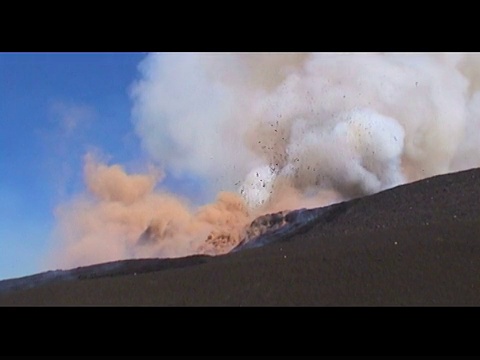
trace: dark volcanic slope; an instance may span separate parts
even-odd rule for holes
[[[106,272],[97,266],[77,269],[70,272],[53,272],[26,278],[0,282],[0,305],[480,305],[480,168],[453,174],[439,176],[385,191],[371,196],[334,205],[328,213],[304,228],[278,242],[217,257],[198,257],[164,260],[133,260],[109,264]]]

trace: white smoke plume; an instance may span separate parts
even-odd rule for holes
[[[300,192],[335,191],[342,197],[357,196],[374,192],[402,183],[449,171],[479,165],[478,128],[480,58],[475,54],[378,54],[374,53],[334,54],[151,54],[141,65],[142,78],[133,91],[135,125],[145,147],[154,159],[177,172],[192,171],[208,178],[219,189],[236,190],[234,184],[247,178],[244,190],[249,201],[266,201],[275,182],[287,182]]]
[[[200,252],[215,253],[204,244],[209,234],[228,233],[236,241],[243,227],[256,216],[270,211],[319,206],[376,192],[404,183],[438,174],[480,166],[480,56],[476,54],[437,53],[316,53],[308,54],[286,53],[246,53],[238,54],[169,53],[148,55],[139,66],[140,77],[132,89],[134,127],[146,150],[160,167],[175,174],[192,173],[208,182],[206,191],[210,196],[223,191],[216,202],[199,210],[174,195],[156,192],[154,175],[127,175],[118,167],[99,164],[90,159],[86,163],[86,183],[95,200],[78,199],[60,210],[59,233],[68,241],[63,251],[66,264],[111,260],[120,258],[144,256],[173,257]],[[141,248],[134,243],[149,225],[157,228],[165,241]]]

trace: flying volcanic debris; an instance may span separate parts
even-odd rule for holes
[[[317,207],[377,192],[404,183],[439,174],[480,166],[480,55],[452,53],[221,53],[165,53],[148,55],[139,66],[140,78],[134,83],[131,95],[133,102],[132,117],[135,129],[152,161],[165,172],[177,175],[193,174],[209,185],[203,190],[213,203],[197,207],[181,196],[160,191],[156,185],[162,178],[156,174],[128,174],[118,165],[104,165],[87,155],[85,166],[86,193],[57,208],[58,224],[52,262],[58,266],[73,266],[132,257],[179,257],[197,253],[218,254],[227,252],[241,241],[247,225],[259,216],[278,211]]]

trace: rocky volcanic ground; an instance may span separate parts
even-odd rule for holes
[[[480,305],[480,168],[439,176],[388,190],[374,195],[319,209],[305,210],[258,219],[257,223],[272,222],[274,232],[257,235],[251,237],[228,254],[214,257],[196,256],[177,259],[153,259],[120,261],[64,271],[53,271],[23,278],[0,281],[0,305],[162,305],[225,306],[356,305],[365,306],[388,305]],[[307,222],[295,222],[300,218],[308,218]]]

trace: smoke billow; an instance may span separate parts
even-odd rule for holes
[[[91,154],[85,157],[85,181],[88,192],[55,209],[58,221],[55,237],[59,243],[50,260],[58,266],[69,267],[97,263],[120,259],[157,256],[164,257],[178,257],[197,253],[214,254],[225,252],[224,247],[214,241],[206,241],[230,236],[232,243],[229,248],[240,241],[240,232],[250,221],[248,211],[242,198],[234,193],[220,192],[215,201],[197,209],[185,199],[155,189],[156,182],[161,181],[161,174],[152,170],[150,174],[128,175],[120,165],[107,166],[98,162]],[[139,244],[139,237],[148,228],[153,231],[156,239],[154,243]]]
[[[201,253],[215,254],[225,252],[214,240],[222,238],[234,243],[238,242],[244,227],[257,216],[272,211],[319,206],[377,192],[400,184],[443,173],[480,166],[480,56],[476,54],[426,53],[281,54],[235,54],[149,54],[139,66],[140,78],[132,88],[134,126],[147,152],[158,166],[174,175],[193,174],[209,184],[203,191],[212,198],[219,193],[214,203],[198,208],[179,196],[155,190],[160,174],[128,175],[117,165],[105,166],[88,157],[84,168],[88,193],[59,208],[58,238],[62,239],[61,249],[55,259],[69,266],[130,257],[149,256],[170,257]],[[137,240],[143,234],[154,236],[158,240],[139,244]],[[144,233],[146,229],[155,234]]]

